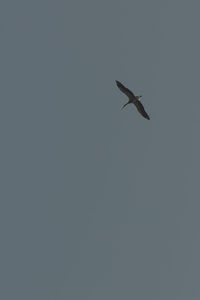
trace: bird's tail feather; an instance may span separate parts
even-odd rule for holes
[[[127,103],[123,105],[121,109],[122,109],[130,103],[128,101]]]

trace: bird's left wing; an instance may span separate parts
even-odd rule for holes
[[[126,94],[126,97],[127,95],[129,99],[133,99],[131,98],[135,97],[134,93],[124,86],[123,84],[116,80],[116,83],[119,89],[125,94]]]

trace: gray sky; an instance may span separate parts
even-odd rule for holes
[[[0,299],[59,300],[112,300],[130,299],[167,300],[200,300],[199,281],[200,277],[199,194],[200,153],[199,130],[199,85],[200,63],[199,16],[200,4],[196,1],[160,1],[156,0],[118,1],[54,1],[50,0],[20,1],[2,1],[0,6],[1,58],[0,120],[1,154],[0,225],[1,235]],[[150,122],[139,115],[135,107],[131,105],[120,111],[127,98],[116,88],[115,79],[122,82],[137,94],[143,94],[142,102],[151,117]]]

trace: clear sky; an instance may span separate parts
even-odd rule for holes
[[[169,300],[200,300],[200,233],[199,203],[200,174],[199,109],[200,42],[199,35],[200,22],[199,15],[200,5],[199,1],[173,0],[166,1],[150,0],[97,1],[31,0],[8,1],[2,0],[0,6],[0,34],[1,40],[0,67],[0,136],[1,140],[0,161],[1,186],[0,191],[0,260],[0,279],[1,283],[0,298],[4,300],[112,300]],[[116,78],[137,94],[143,94],[142,102],[151,119],[147,120],[141,117],[132,104],[121,110],[121,106],[128,100],[115,85]]]

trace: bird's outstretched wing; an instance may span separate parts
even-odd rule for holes
[[[148,114],[146,112],[142,104],[138,99],[134,104],[135,104],[137,109],[143,117],[149,120],[150,120],[150,118]]]
[[[127,95],[129,99],[133,99],[131,98],[135,97],[134,93],[124,86],[123,84],[116,80],[116,83],[119,89],[125,94],[126,94],[126,97]]]

